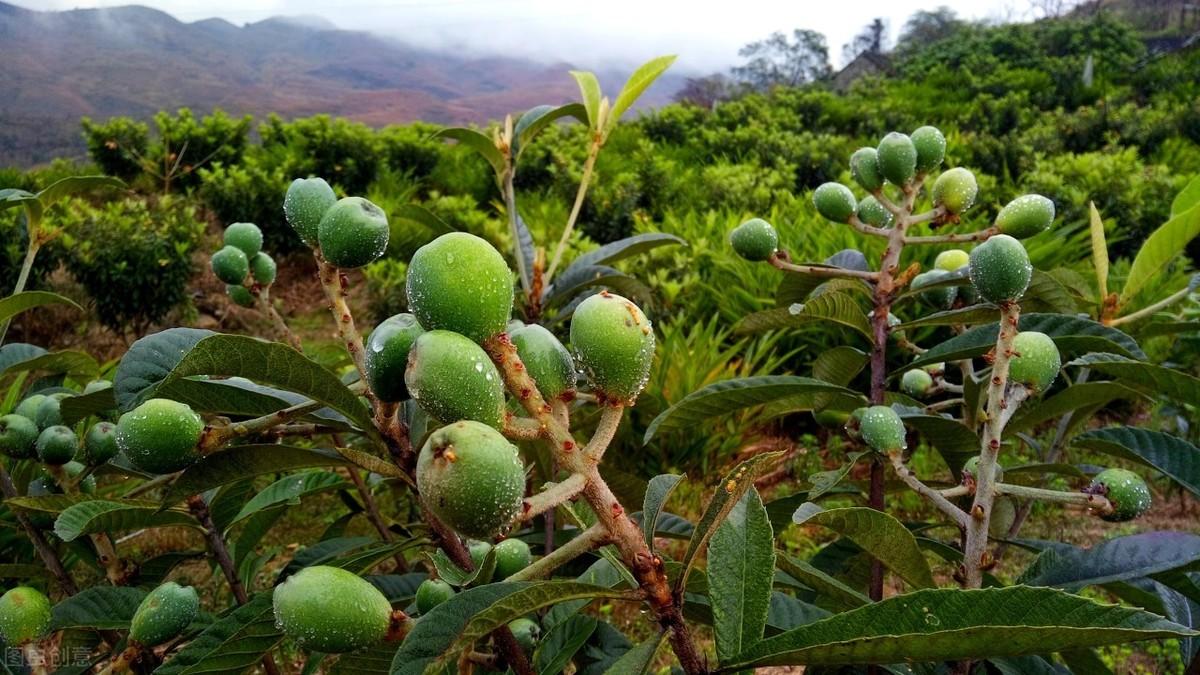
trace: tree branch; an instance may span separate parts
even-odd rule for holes
[[[893,468],[900,479],[913,490],[928,499],[940,510],[949,517],[960,527],[965,529],[968,525],[969,515],[951,502],[940,492],[928,486],[918,479],[904,463],[901,451],[890,451],[888,455]]]

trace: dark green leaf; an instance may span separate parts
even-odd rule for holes
[[[303,468],[347,465],[346,460],[330,450],[316,450],[277,444],[256,444],[231,447],[225,450],[207,455],[185,470],[175,481],[164,499],[164,503],[171,504],[190,496],[243,479],[264,474],[282,472]]]
[[[928,589],[893,597],[764,640],[722,668],[726,672],[770,665],[818,665],[940,661],[992,657],[1012,657],[1150,639],[1190,636],[1194,631],[1142,610],[1102,604],[1054,589],[1015,586],[974,590]]]
[[[298,504],[303,497],[330,491],[351,488],[351,484],[337,473],[313,470],[285,476],[270,485],[260,492],[246,504],[231,522],[236,523],[260,511],[277,505],[288,504]]]
[[[687,245],[686,241],[675,235],[657,232],[639,234],[608,243],[575,259],[569,267],[564,271],[564,275],[568,274],[572,268],[607,264],[663,246],[676,245]]]
[[[672,474],[664,474],[655,477],[649,481],[644,500],[642,515],[642,527],[647,545],[653,553],[654,547],[654,537],[658,526],[659,516],[671,493],[681,480],[683,476]]]
[[[983,322],[994,321],[998,315],[999,310],[996,306],[988,304],[981,304],[937,312],[908,321],[897,326],[894,330],[901,330],[927,326],[936,326],[960,324],[969,325]]]
[[[538,645],[532,662],[538,675],[558,675],[567,665],[593,634],[597,625],[597,620],[591,617],[582,615],[574,615],[550,628]]]
[[[852,397],[858,395],[849,389],[811,378],[794,376],[759,376],[716,382],[691,393],[658,415],[650,424],[642,441],[647,444],[658,432],[690,428],[716,417],[742,409],[804,394],[823,393],[845,394]]]
[[[1089,353],[1066,364],[1070,366],[1087,367],[1117,378],[1122,383],[1137,386],[1152,394],[1160,395],[1177,401],[1194,405],[1200,405],[1200,379],[1179,370],[1134,360],[1116,354],[1098,353]]]
[[[111,386],[91,393],[65,398],[60,403],[60,411],[64,424],[72,426],[77,422],[87,417],[111,411],[116,408],[115,392]]]
[[[789,306],[756,312],[745,317],[735,326],[735,332],[741,334],[754,333],[783,328],[793,328],[813,324],[825,326],[834,323],[853,329],[869,339],[873,333],[866,314],[855,298],[844,292],[831,291],[811,298],[806,303],[796,303]]]
[[[137,500],[94,499],[75,504],[61,512],[55,522],[54,533],[67,543],[84,534],[123,531],[172,525],[200,526],[191,514],[185,511],[170,509],[162,511],[156,503]]]
[[[543,303],[548,306],[558,306],[573,298],[585,289],[601,286],[610,288],[621,294],[637,299],[647,299],[650,295],[650,291],[644,284],[635,278],[607,265],[572,265],[546,289],[543,295]]]
[[[121,360],[116,370],[113,387],[118,409],[122,412],[126,412],[152,396],[156,388],[171,372],[180,361],[200,340],[217,334],[208,330],[188,328],[173,328],[145,336],[134,342]]]
[[[1021,583],[1033,586],[1052,586],[1076,591],[1088,586],[1140,578],[1192,563],[1200,559],[1200,536],[1179,532],[1160,531],[1143,533],[1113,538],[1086,548],[1059,546],[1042,552],[1021,577]]]
[[[1157,469],[1194,494],[1200,496],[1200,449],[1185,440],[1161,432],[1133,427],[1111,427],[1087,431],[1072,440],[1073,445],[1134,461]]]
[[[867,604],[871,602],[870,598],[840,581],[806,561],[786,555],[779,555],[776,562],[779,568],[790,576],[834,601],[840,607],[849,609]]]
[[[649,671],[656,653],[666,636],[664,631],[659,633],[629,650],[604,671],[605,675],[643,675]]]
[[[1133,400],[1142,397],[1136,390],[1114,382],[1085,382],[1071,385],[1050,397],[1032,404],[1028,402],[1015,414],[1006,427],[1006,431],[1013,434],[1033,428],[1045,421],[1055,419],[1073,411],[1105,405],[1114,400],[1123,399]]]
[[[826,510],[813,503],[807,503],[798,508],[792,519],[796,524],[816,524],[830,529],[847,538],[878,560],[911,585],[920,588],[929,588],[935,585],[928,563],[910,531],[901,523],[889,514],[866,507],[848,507]]]
[[[67,598],[56,604],[52,611],[51,628],[55,631],[70,628],[93,628],[107,630],[127,630],[134,613],[146,595],[146,590],[130,587],[97,586],[84,589],[75,595]]]
[[[4,372],[12,365],[35,358],[48,353],[44,348],[38,346],[25,343],[13,343],[0,346],[0,372]]]
[[[718,656],[721,660],[733,657],[762,638],[771,599],[772,582],[775,559],[773,532],[761,499],[752,486],[735,505],[713,535],[709,546],[707,570],[710,602],[712,606]]]
[[[78,310],[83,310],[77,303],[70,299],[58,294],[46,291],[26,291],[0,299],[0,323],[6,322],[15,316],[30,309],[51,304],[62,304],[70,306]]]
[[[1042,332],[1050,336],[1061,351],[1071,353],[1082,353],[1090,351],[1113,351],[1137,358],[1145,358],[1145,354],[1131,337],[1121,331],[1081,317],[1056,314],[1031,313],[1020,315],[1019,330]],[[979,357],[994,348],[998,334],[998,323],[993,323],[973,328],[931,348],[912,362],[904,366],[903,370],[939,362]]]
[[[307,567],[318,565],[329,565],[334,561],[352,552],[361,550],[377,541],[369,537],[341,537],[321,541],[300,550],[280,573],[276,582],[281,582],[289,576]]]
[[[86,378],[94,378],[99,370],[99,365],[94,358],[84,352],[74,351],[62,351],[41,354],[31,358],[13,363],[0,371],[0,377],[19,372],[45,371],[52,373],[61,373]]]
[[[742,462],[726,475],[717,486],[694,532],[682,560],[682,570],[675,584],[676,589],[685,589],[688,575],[697,561],[697,557],[721,524],[746,492],[752,488],[755,478],[767,467],[782,456],[783,452],[770,452],[756,455]]]
[[[211,335],[198,341],[162,381],[163,386],[168,386],[172,381],[197,375],[241,377],[292,391],[329,406],[369,433],[375,433],[371,413],[355,394],[346,387],[336,375],[289,346],[240,335]]]
[[[275,624],[271,593],[259,593],[250,598],[249,602],[213,623],[155,671],[155,675],[178,675],[221,674],[242,672],[250,668],[282,640],[282,632]]]

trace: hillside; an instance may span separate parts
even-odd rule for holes
[[[571,65],[500,58],[472,59],[418,49],[368,33],[342,30],[310,17],[274,18],[240,27],[216,18],[186,24],[163,12],[140,6],[54,12],[33,11],[0,2],[0,86],[6,94],[0,100],[0,165],[28,166],[59,156],[81,156],[84,151],[77,122],[82,117],[104,118],[120,114],[144,118],[159,110],[187,106],[204,111],[218,106],[232,113],[262,115],[273,111],[285,117],[329,113],[376,125],[421,120],[446,123],[479,122],[537,104],[559,102],[578,95],[574,82],[564,73]],[[666,77],[643,100],[649,106],[666,102],[682,78]],[[600,73],[602,82],[619,86],[624,73]]]

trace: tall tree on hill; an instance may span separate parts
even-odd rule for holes
[[[966,22],[959,18],[954,10],[945,5],[932,10],[920,10],[911,15],[906,22],[899,36],[896,47],[897,52],[910,53],[930,44],[944,39],[953,35],[967,26]]]
[[[843,46],[843,59],[847,64],[862,53],[880,54],[885,51],[888,34],[888,24],[883,18],[877,17],[862,28],[858,34],[848,43]]]
[[[782,32],[775,32],[765,39],[750,43],[739,49],[739,55],[747,59],[746,63],[731,69],[734,77],[756,89],[764,90],[779,86],[796,86],[828,77],[832,71],[827,43],[823,34],[808,29],[794,29],[790,37]]]

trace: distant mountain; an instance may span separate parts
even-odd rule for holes
[[[83,156],[79,119],[128,115],[146,119],[159,110],[188,106],[201,113],[218,106],[233,114],[264,115],[273,111],[287,118],[323,113],[347,117],[375,126],[419,120],[446,123],[482,122],[539,104],[564,102],[579,96],[567,63],[546,64],[511,58],[468,58],[416,48],[366,32],[341,30],[320,17],[277,17],[240,27],[218,18],[184,24],[165,12],[141,6],[43,12],[0,3],[0,166],[28,166],[60,156]],[[643,105],[663,104],[681,85],[683,76],[668,74],[647,93]],[[615,89],[623,82],[627,72],[599,72],[600,80]]]

